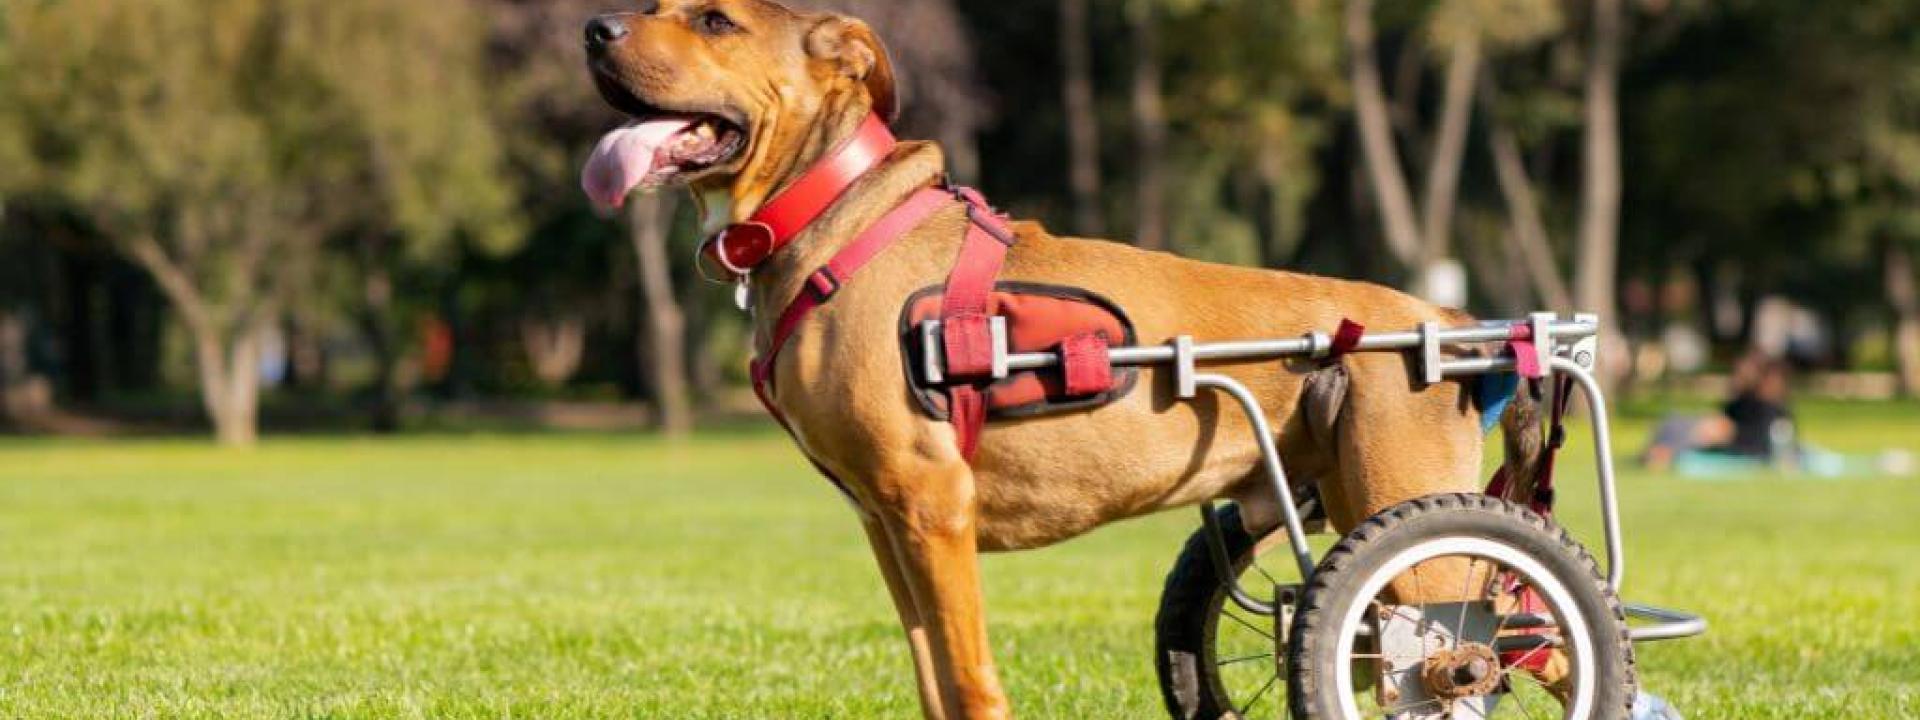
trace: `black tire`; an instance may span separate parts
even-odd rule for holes
[[[1191,534],[1166,580],[1156,618],[1155,666],[1166,710],[1174,720],[1211,720],[1240,717],[1212,659],[1214,632],[1225,604],[1232,604],[1208,547],[1207,530],[1203,527]],[[1215,511],[1229,561],[1236,573],[1247,569],[1258,540],[1266,534],[1252,535],[1242,526],[1238,508],[1227,504]],[[1276,712],[1283,706],[1274,698],[1269,706]],[[1277,685],[1271,694],[1277,695],[1282,688]],[[1254,618],[1271,623],[1269,618]]]
[[[1529,556],[1544,567],[1572,595],[1574,610],[1588,621],[1596,673],[1595,717],[1600,718],[1628,718],[1636,690],[1633,654],[1622,607],[1590,555],[1559,526],[1524,507],[1479,494],[1447,494],[1413,500],[1381,512],[1350,533],[1325,555],[1304,593],[1292,627],[1289,654],[1288,698],[1294,720],[1343,720],[1332,672],[1338,653],[1338,624],[1355,603],[1373,600],[1357,598],[1365,582],[1399,554],[1431,539],[1459,536],[1496,541]]]

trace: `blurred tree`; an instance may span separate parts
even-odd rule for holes
[[[1062,69],[1062,103],[1068,139],[1068,174],[1073,200],[1073,233],[1097,237],[1105,234],[1104,212],[1101,201],[1099,118],[1096,105],[1089,11],[1089,0],[1059,0],[1059,39]]]
[[[1380,66],[1374,0],[1354,0],[1345,6],[1345,29],[1356,126],[1386,245],[1392,256],[1415,276],[1416,286],[1453,253],[1452,239],[1471,122],[1486,55],[1525,47],[1561,31],[1562,21],[1558,3],[1550,0],[1444,0],[1414,9],[1417,23],[1400,45],[1401,98],[1388,98]],[[1442,89],[1430,134],[1418,121],[1420,54],[1432,50],[1444,66]],[[1409,147],[1427,147],[1420,204],[1415,205],[1410,180],[1401,160],[1401,134]],[[1397,17],[1410,9],[1395,7]]]
[[[1581,215],[1578,259],[1575,275],[1575,302],[1582,311],[1600,314],[1605,329],[1617,328],[1620,321],[1615,295],[1622,187],[1618,86],[1625,31],[1624,0],[1592,0],[1584,99],[1584,136],[1582,148]],[[1623,364],[1603,366],[1616,379]],[[1620,339],[1619,332],[1605,332],[1604,337]],[[1617,358],[1625,353],[1610,353]]]
[[[1164,20],[1158,6],[1162,0],[1127,0],[1126,15],[1133,42],[1132,59],[1131,103],[1135,137],[1134,161],[1137,165],[1136,214],[1134,243],[1143,248],[1158,250],[1167,248],[1168,122],[1165,106],[1160,36]]]
[[[245,445],[255,440],[262,344],[268,330],[312,289],[322,241],[335,233],[372,225],[416,239],[500,226],[474,210],[502,197],[483,182],[494,175],[484,114],[458,104],[477,96],[469,62],[457,56],[435,56],[433,38],[459,39],[446,14],[431,8],[373,2],[230,0],[154,3],[123,0],[10,5],[5,50],[15,71],[0,80],[0,109],[34,156],[4,171],[0,186],[33,189],[41,201],[75,209],[155,279],[190,336],[204,407],[222,444]]]
[[[548,299],[543,317],[532,323],[539,328],[578,324],[579,308],[597,303],[599,289],[611,281],[611,275],[579,266],[583,257],[593,266],[607,255],[594,247],[623,240],[632,250],[635,308],[623,337],[635,338],[635,369],[656,407],[662,431],[682,435],[693,426],[691,384],[686,367],[690,353],[684,307],[706,301],[692,293],[706,289],[692,286],[685,294],[676,292],[675,272],[685,272],[672,248],[691,239],[673,237],[673,204],[656,197],[635,198],[620,233],[583,233],[586,226],[610,230],[615,227],[595,218],[577,188],[578,164],[602,132],[622,119],[599,99],[586,75],[579,30],[588,18],[608,9],[598,3],[574,1],[489,0],[485,4],[492,19],[490,66],[502,81],[494,108],[505,124],[522,130],[507,141],[524,210],[540,220],[532,242],[539,246],[530,255],[547,260],[528,267],[540,274],[530,280]]]
[[[1889,330],[1897,363],[1908,387],[1920,379],[1920,319],[1912,301],[1913,272],[1902,269],[1920,240],[1920,72],[1920,43],[1914,42],[1920,6],[1899,0],[1847,3],[1789,0],[1683,4],[1661,22],[1637,69],[1628,144],[1636,170],[1627,258],[1679,257],[1711,264],[1715,275],[1739,275],[1748,303],[1767,293],[1785,294],[1820,310],[1838,333],[1864,318]]]
[[[1168,135],[1172,195],[1170,243],[1182,253],[1218,261],[1292,266],[1307,232],[1306,205],[1320,190],[1319,152],[1331,136],[1332,112],[1346,95],[1340,74],[1336,8],[1316,0],[1289,2],[1167,3],[1162,6],[1166,56],[1179,60],[1166,66],[1165,93],[1171,128]]]
[[[628,217],[646,310],[641,359],[656,395],[660,427],[670,436],[684,436],[693,429],[694,420],[683,339],[685,335],[685,315],[674,300],[671,280],[672,260],[665,250],[676,204],[671,198],[655,194],[631,201]]]
[[[308,90],[265,108],[302,151],[291,152],[290,179],[304,182],[303,192],[315,197],[355,197],[359,202],[317,204],[310,220],[336,241],[341,270],[358,281],[351,306],[375,359],[373,428],[386,432],[397,428],[406,375],[400,372],[413,331],[402,285],[413,278],[437,287],[464,247],[495,255],[514,249],[524,237],[508,179],[502,172],[501,140],[489,114],[480,66],[482,25],[475,16],[377,0],[300,0],[276,3],[278,17],[264,30],[273,53],[263,84]]]
[[[977,134],[991,116],[991,99],[977,77],[975,54],[976,40],[961,17],[954,0],[797,0],[794,5],[844,13],[858,17],[873,27],[886,44],[896,65],[903,114],[897,124],[903,132],[940,141],[957,180],[967,183],[975,182],[981,173]]]

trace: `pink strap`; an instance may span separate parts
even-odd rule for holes
[[[988,304],[1001,264],[1015,237],[1002,219],[992,214],[981,197],[969,188],[958,192],[968,209],[969,226],[958,257],[948,278],[942,301],[943,340],[948,372],[955,380],[948,388],[950,418],[963,456],[971,461],[985,423],[986,405],[984,393],[968,381],[989,373],[993,352]],[[766,352],[750,364],[755,394],[774,419],[792,431],[773,399],[775,361],[807,315],[830,300],[867,262],[956,197],[952,192],[929,188],[920,191],[875,223],[806,280],[801,292],[791,300],[775,323]]]
[[[781,416],[772,404],[773,368],[779,354],[806,316],[826,302],[869,261],[952,200],[951,194],[934,188],[920,190],[864,232],[809,278],[799,294],[792,299],[776,322],[765,354],[755,359],[750,367],[756,393],[776,420]]]
[[[983,392],[969,384],[959,383],[949,387],[949,421],[955,429],[958,447],[963,457],[970,463],[974,455],[985,424],[986,402]]]
[[[967,205],[969,227],[944,289],[941,312],[943,349],[949,378],[950,418],[956,430],[962,455],[970,462],[985,421],[985,400],[971,382],[990,373],[994,351],[987,311],[990,297],[1006,253],[1015,239],[1003,220],[993,214],[979,195],[970,189],[960,189],[959,196]]]
[[[1061,351],[1064,379],[1064,393],[1069,396],[1089,396],[1107,392],[1113,388],[1114,384],[1108,341],[1098,333],[1081,333],[1066,338],[1061,345]]]
[[[1326,362],[1333,362],[1354,351],[1363,337],[1365,332],[1364,326],[1349,319],[1343,318],[1331,341]]]
[[[1532,327],[1521,323],[1510,327],[1510,335],[1507,345],[1508,349],[1514,356],[1516,364],[1516,373],[1523,378],[1534,379],[1544,377],[1544,369],[1540,367],[1533,339]]]

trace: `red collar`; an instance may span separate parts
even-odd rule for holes
[[[896,140],[879,115],[869,115],[856,132],[761,207],[745,222],[732,224],[707,240],[701,252],[734,276],[744,276],[782,248],[830,207],[854,182],[880,163],[895,148]]]

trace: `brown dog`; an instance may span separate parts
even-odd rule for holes
[[[988,647],[976,552],[1032,548],[1062,541],[1109,522],[1217,498],[1235,499],[1261,528],[1278,516],[1248,422],[1219,401],[1177,402],[1166,371],[1144,370],[1138,391],[1093,411],[989,425],[972,464],[957,450],[954,426],[919,413],[910,398],[895,323],[909,294],[946,278],[967,222],[957,204],[900,239],[804,324],[778,359],[775,398],[804,454],[847,484],[911,644],[926,717],[993,718],[1010,714]],[[591,191],[612,203],[634,185],[687,184],[704,210],[709,232],[742,220],[875,112],[889,118],[894,110],[893,76],[885,49],[868,27],[849,17],[798,12],[766,0],[658,0],[592,21],[587,30],[592,74],[607,102],[642,121],[608,140],[634,143],[645,159],[634,178],[587,180]],[[1432,493],[1475,490],[1481,465],[1480,418],[1458,383],[1419,387],[1404,356],[1389,354],[1356,354],[1343,360],[1350,383],[1332,413],[1302,411],[1306,374],[1269,363],[1214,368],[1248,385],[1270,413],[1286,463],[1296,477],[1317,480],[1334,526],[1342,531],[1400,501]],[[1143,345],[1186,334],[1200,341],[1292,337],[1351,319],[1375,328],[1407,329],[1425,320],[1460,325],[1472,319],[1381,286],[1274,271],[1205,264],[1112,242],[1053,237],[1037,223],[1015,222],[1017,238],[1000,278],[1080,287],[1111,298],[1132,317]],[[929,143],[904,143],[751,278],[752,308],[762,352],[772,324],[812,270],[914,191],[934,183],[944,170],[941,150]],[[1534,459],[1538,433],[1525,432],[1530,402],[1508,413],[1510,463],[1518,473]]]

